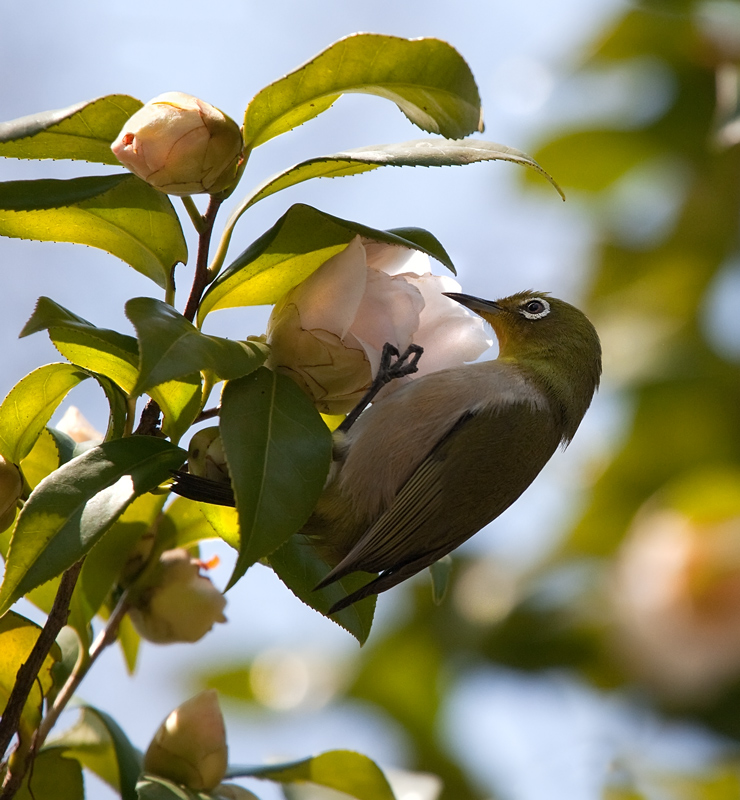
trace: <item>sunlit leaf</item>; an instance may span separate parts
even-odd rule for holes
[[[138,99],[125,95],[115,94],[76,104],[63,109],[38,113],[0,124],[0,156],[29,159],[79,159],[116,165],[120,163],[111,150],[110,145],[118,135],[127,119],[143,105]]]
[[[39,626],[18,614],[11,611],[0,618],[0,707],[5,708],[16,679],[16,675],[19,669],[27,659],[41,631]],[[20,723],[24,735],[29,735],[37,726],[40,721],[40,711],[43,697],[50,689],[52,685],[51,667],[62,655],[56,644],[50,654],[45,658],[37,679],[34,683],[23,710]]]
[[[183,497],[178,497],[167,508],[166,517],[173,525],[177,535],[171,546],[187,548],[203,540],[219,537],[236,550],[239,549],[239,535],[238,516],[235,508],[204,503],[198,503]]]
[[[377,596],[368,597],[330,616],[329,611],[332,605],[346,597],[366,584],[370,576],[366,573],[353,573],[315,592],[314,587],[329,573],[331,566],[323,560],[305,537],[297,535],[292,537],[283,545],[268,557],[269,563],[278,576],[299,599],[323,615],[328,617],[352,634],[361,644],[365,642],[370,632]]]
[[[211,795],[189,789],[158,776],[145,774],[141,776],[136,786],[138,800],[212,800]]]
[[[410,239],[391,231],[381,231],[327,214],[305,204],[294,204],[274,226],[249,246],[211,285],[202,300],[198,315],[199,325],[207,314],[216,309],[247,305],[274,304],[289,290],[304,280],[328,259],[345,249],[348,243],[358,234],[373,240],[418,250],[440,261],[454,273],[454,267],[441,244],[428,231],[422,236],[417,229],[401,229],[415,232]]]
[[[429,138],[409,141],[396,144],[371,146],[306,160],[269,178],[252,192],[238,209],[239,213],[264,198],[284,189],[314,178],[331,178],[355,175],[385,166],[436,167],[465,165],[480,162],[496,160],[508,161],[530,167],[551,182],[562,196],[562,192],[549,174],[535,161],[524,153],[504,145],[478,140],[446,140]]]
[[[195,373],[158,385],[150,390],[149,394],[159,405],[163,413],[162,432],[171,439],[176,444],[190,427],[200,412],[202,405],[202,381],[199,373]]]
[[[244,137],[247,148],[253,148],[317,116],[331,106],[345,92],[356,92],[377,95],[395,102],[409,120],[425,131],[439,133],[448,138],[460,138],[483,128],[479,93],[469,67],[457,51],[445,42],[431,38],[410,40],[391,36],[361,33],[340,40],[294,71],[260,91],[247,106],[244,122]]]
[[[62,363],[55,363],[40,367],[30,373],[15,385],[0,406],[0,454],[10,461],[17,464],[29,454],[34,444],[59,404],[71,389],[90,376],[74,365]]]
[[[142,756],[115,721],[107,714],[92,707],[86,706],[81,709],[81,716],[75,725],[53,741],[51,745],[60,748],[66,757],[75,759],[84,767],[91,770],[120,794],[122,800],[137,800],[136,785],[141,769]]]
[[[69,180],[48,179],[0,183],[0,235],[16,238],[70,242],[99,248],[116,256],[163,288],[168,285],[171,271],[175,264],[187,261],[187,248],[177,215],[168,197],[131,174],[77,178]]]
[[[290,379],[262,367],[249,375],[226,384],[223,392],[220,419],[221,434],[234,489],[240,524],[240,552],[227,589],[240,578],[249,566],[277,549],[306,522],[321,492],[330,465],[332,442],[331,434],[308,399]]]
[[[127,614],[120,623],[118,633],[118,642],[124,657],[129,676],[134,673],[136,666],[141,638],[131,622],[130,618]]]
[[[395,800],[395,796],[382,770],[368,757],[358,753],[346,750],[334,750],[304,760],[288,763],[249,768],[233,768],[227,773],[227,777],[252,777],[286,783],[312,783],[345,793],[358,800]]]
[[[7,560],[4,580],[0,592],[0,613],[4,612],[20,596],[58,575],[86,554],[135,498],[153,489],[183,463],[186,453],[168,442],[154,437],[135,436],[105,443],[64,465],[41,482],[31,495],[18,519]]]
[[[126,313],[137,331],[141,355],[140,374],[135,393],[138,394],[166,381],[208,369],[220,380],[230,380],[248,374],[264,362],[268,351],[266,346],[256,342],[242,342],[203,334],[184,317],[168,304],[152,298],[141,297],[129,300],[126,304]]]

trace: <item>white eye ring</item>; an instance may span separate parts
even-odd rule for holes
[[[528,319],[533,320],[540,319],[546,316],[550,313],[550,305],[547,300],[537,297],[533,297],[524,302],[520,307],[521,314]],[[541,310],[528,310],[529,305],[537,308],[537,304],[541,306]]]

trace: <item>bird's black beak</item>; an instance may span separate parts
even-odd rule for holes
[[[496,302],[461,293],[447,292],[443,292],[444,295],[456,301],[472,311],[479,314],[495,314],[503,310]]]

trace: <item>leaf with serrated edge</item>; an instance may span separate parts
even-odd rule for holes
[[[410,121],[426,131],[457,139],[483,129],[479,92],[470,69],[460,54],[450,44],[434,38],[407,39],[377,34],[359,33],[341,39],[292,72],[260,91],[247,106],[244,121],[245,146],[251,149],[315,117],[330,107],[342,94],[347,92],[373,94],[393,101]]]
[[[187,248],[178,217],[168,197],[131,174],[77,178],[69,180],[49,179],[0,183],[0,235],[15,238],[70,242],[99,248],[119,258],[163,288],[167,287],[171,270],[177,262],[187,262]]]
[[[382,770],[367,756],[349,750],[334,750],[300,761],[256,767],[233,767],[227,773],[227,778],[250,777],[287,783],[308,782],[327,787],[346,794],[358,800],[395,800],[395,796]]]
[[[154,298],[141,297],[129,300],[126,304],[126,314],[137,331],[141,355],[139,379],[134,393],[138,394],[164,382],[198,371],[211,370],[219,380],[230,380],[247,374],[263,364],[269,350],[266,346],[256,342],[241,342],[204,334],[171,306]]]
[[[227,588],[231,587],[253,563],[274,551],[303,526],[313,509],[322,490],[331,460],[332,437],[320,416],[303,392],[288,378],[262,367],[249,375],[227,383],[223,391],[220,419],[221,433],[235,495],[240,525],[240,552]]]
[[[268,562],[280,579],[300,600],[339,625],[351,634],[362,644],[366,641],[371,629],[376,601],[376,595],[366,598],[330,616],[328,612],[332,605],[345,598],[354,591],[365,585],[372,576],[365,573],[353,573],[315,592],[314,588],[329,572],[332,566],[323,561],[307,539],[301,535],[295,535],[268,557]]]
[[[168,442],[154,437],[134,436],[104,443],[61,467],[42,481],[32,493],[18,518],[6,564],[4,580],[0,592],[0,615],[18,598],[64,571],[86,554],[135,498],[155,488],[183,463],[187,453]]]
[[[327,260],[344,249],[357,234],[372,240],[415,249],[439,260],[454,273],[454,267],[441,244],[427,231],[428,241],[437,243],[433,249],[389,231],[382,231],[336,217],[304,204],[294,204],[275,225],[251,244],[211,285],[202,300],[198,314],[199,326],[208,313],[217,309],[248,305],[274,304],[289,290],[303,281]]]
[[[90,376],[72,364],[56,363],[40,367],[30,373],[15,385],[0,406],[0,454],[17,465],[28,454],[54,412],[69,391]]]
[[[143,105],[140,101],[127,95],[114,94],[79,103],[63,109],[37,113],[0,124],[0,156],[28,159],[78,159],[115,165],[121,164],[111,150],[111,146],[127,119]]]
[[[231,221],[257,202],[277,192],[314,178],[332,178],[350,176],[387,166],[398,167],[439,167],[458,166],[487,161],[507,161],[530,167],[548,180],[564,199],[563,192],[551,176],[534,160],[523,152],[492,142],[477,140],[446,140],[427,138],[395,144],[371,146],[306,160],[265,180],[247,197],[232,215]]]

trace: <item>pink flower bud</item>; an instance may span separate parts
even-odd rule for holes
[[[143,764],[145,772],[163,777],[196,791],[211,791],[219,784],[225,775],[228,763],[228,754],[224,721],[219,707],[217,692],[210,688],[182,704],[167,717],[156,733],[145,755]]]
[[[17,502],[21,495],[23,486],[21,475],[17,467],[0,455],[0,531],[6,530],[14,522]]]
[[[267,341],[271,348],[270,365],[295,380],[323,414],[347,413],[360,400],[378,369],[383,346],[387,341],[403,352],[412,342],[426,349],[419,363],[419,375],[476,359],[493,341],[485,334],[483,320],[441,293],[461,290],[455,280],[430,274],[428,257],[411,249],[368,240],[357,235],[344,250],[327,261],[303,282],[290,291],[277,303],[268,322]],[[385,391],[394,390],[393,383]]]
[[[227,621],[223,613],[227,601],[207,577],[200,574],[202,562],[192,558],[186,550],[179,548],[162,553],[158,570],[149,581],[149,586],[139,594],[138,600],[129,612],[132,623],[141,636],[151,642],[162,644],[177,642],[195,642],[202,638],[217,622],[222,623]]]
[[[217,108],[195,97],[179,92],[168,92],[154,98],[129,118],[111,147],[114,154],[125,167],[157,189],[168,194],[187,195],[204,192],[214,194],[226,189],[235,179],[243,148],[241,132],[235,122]]]

